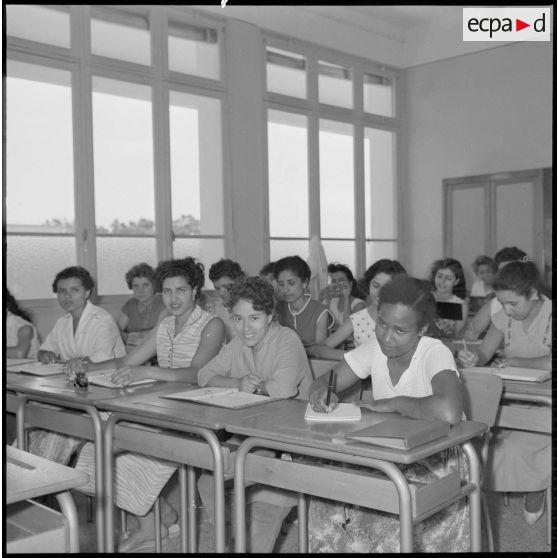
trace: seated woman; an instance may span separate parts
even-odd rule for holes
[[[327,306],[333,316],[335,321],[332,330],[337,330],[346,322],[351,314],[366,307],[364,296],[360,291],[350,269],[346,265],[335,263],[331,263],[327,268],[330,280],[330,284],[323,290],[320,296],[320,302]]]
[[[263,393],[275,398],[307,398],[311,377],[308,361],[300,339],[291,329],[281,326],[273,320],[274,299],[272,286],[266,281],[258,277],[248,277],[230,286],[227,305],[230,310],[233,324],[236,330],[236,336],[231,342],[222,348],[221,352],[201,369],[198,374],[199,386],[211,386],[236,387],[242,391]],[[249,522],[250,526],[249,547],[250,552],[271,552],[283,520],[296,502],[296,498],[282,491],[253,485],[250,490]],[[211,473],[204,473],[198,483],[201,499],[211,518],[213,517],[213,481]]]
[[[470,295],[472,297],[486,297],[493,294],[493,283],[495,278],[494,263],[491,257],[483,255],[476,257],[472,265],[474,271],[477,278],[472,285]]]
[[[39,346],[39,341],[38,334],[29,313],[22,309],[8,289],[5,290],[6,309],[6,318],[5,325],[6,339],[5,356],[8,358],[36,358]]]
[[[230,316],[226,306],[228,298],[228,290],[235,280],[243,278],[245,274],[239,264],[229,259],[221,259],[210,266],[209,273],[209,278],[213,283],[216,295],[213,301],[209,301],[207,305],[206,310],[218,317],[222,320],[225,326],[226,336],[226,342],[228,343],[236,333],[230,321]]]
[[[504,344],[504,359],[498,363],[503,365],[551,370],[552,326],[552,302],[541,293],[541,280],[539,271],[533,262],[510,262],[499,270],[494,286],[496,295],[502,309],[494,315],[489,329],[480,346],[475,351],[467,350],[458,352],[458,360],[464,366],[483,366],[490,361],[502,343]],[[496,429],[491,440],[488,470],[485,475],[485,487],[495,491],[524,492],[524,514],[526,522],[532,526],[544,513],[545,490],[551,483],[551,436],[546,434],[500,428]]]
[[[117,386],[125,386],[131,382],[147,378],[196,384],[198,370],[218,353],[224,341],[224,327],[222,321],[199,307],[196,302],[204,283],[204,269],[202,264],[187,256],[187,258],[160,262],[156,270],[157,280],[162,286],[162,295],[165,306],[171,315],[165,318],[146,337],[143,342],[125,357],[100,363],[87,363],[88,370],[117,367],[112,379]],[[122,539],[119,544],[119,552],[154,549],[154,525],[152,507],[164,486],[176,469],[176,465],[153,458],[128,452],[117,454],[115,461],[115,498],[117,506],[136,515],[140,527]],[[91,481],[82,489],[94,495],[94,444],[86,443],[79,455],[76,468],[88,473]],[[176,521],[177,513],[165,499],[161,497],[163,526],[161,535],[166,536],[168,527]],[[157,355],[158,366],[143,366],[142,363]]]
[[[119,330],[113,317],[104,309],[92,304],[89,300],[94,286],[94,281],[89,272],[81,266],[73,266],[64,269],[55,276],[52,287],[60,305],[66,314],[57,320],[52,330],[40,347],[37,355],[40,362],[46,363],[65,361],[69,371],[86,358],[93,362],[97,362],[125,355],[125,350]],[[66,464],[78,446],[82,443],[81,439],[39,429],[31,429],[29,433],[29,442],[28,451],[54,461]]]
[[[428,283],[403,275],[399,275],[380,289],[376,327],[376,340],[368,341],[345,355],[345,360],[334,367],[336,392],[343,391],[360,379],[370,376],[372,380],[372,397],[357,404],[376,412],[399,413],[407,417],[419,419],[438,419],[453,425],[460,423],[463,415],[462,390],[459,374],[450,350],[440,341],[423,335],[435,314],[435,303]],[[399,552],[399,518],[388,513],[313,497],[309,507],[309,552]],[[469,546],[468,535],[469,526],[468,507],[465,501],[461,500],[423,521],[414,532],[416,551],[434,552],[467,551]],[[454,469],[464,474],[460,447],[454,447],[410,465],[399,465],[406,477],[419,482],[427,482],[434,477],[443,477]],[[316,411],[326,412],[337,406],[338,398],[332,393],[329,406],[326,405],[327,377],[321,376],[310,387],[310,401]]]
[[[262,267],[259,272],[259,276],[267,281],[273,286],[274,290],[274,296],[276,301],[280,299],[280,295],[274,271],[275,271],[275,262],[269,262]]]
[[[462,319],[459,320],[447,318],[435,318],[428,331],[431,336],[447,338],[459,338],[460,333],[464,329],[469,311],[468,306],[464,272],[460,262],[452,258],[444,258],[434,262],[431,269],[430,280],[434,288],[433,293],[436,302],[447,302],[461,304]]]
[[[336,360],[342,360],[345,351],[335,348],[352,336],[354,336],[355,345],[358,346],[374,337],[375,322],[377,317],[378,294],[381,287],[392,279],[395,275],[406,273],[402,265],[397,260],[381,259],[374,263],[366,270],[362,282],[368,291],[369,306],[350,315],[340,328],[329,336],[322,344],[313,346],[307,348],[307,354],[313,357]]]
[[[146,263],[141,263],[134,266],[126,273],[125,278],[128,288],[133,291],[133,297],[125,303],[117,319],[117,323],[126,345],[127,353],[142,342],[148,332],[156,326],[160,319],[168,314],[163,301],[161,293],[157,292],[156,278],[154,269]]]
[[[296,331],[305,347],[321,343],[326,339],[329,330],[333,324],[333,317],[327,308],[319,302],[311,299],[310,295],[304,292],[308,286],[311,275],[311,271],[307,263],[298,256],[290,256],[278,260],[275,265],[275,275],[282,299],[276,303],[276,312],[279,323]]]

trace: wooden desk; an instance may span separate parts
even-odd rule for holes
[[[69,552],[79,552],[79,538],[77,510],[69,489],[79,487],[87,482],[88,476],[84,473],[12,447],[6,446],[6,504],[12,504],[24,500],[50,494],[56,494],[61,510],[69,525],[70,542],[69,547]]]
[[[261,407],[259,416],[237,418],[227,425],[226,431],[248,437],[238,449],[235,461],[235,552],[244,552],[246,543],[245,510],[245,479],[301,493],[299,500],[299,543],[301,551],[307,550],[307,524],[305,499],[301,494],[309,494],[397,513],[400,517],[401,552],[413,551],[413,525],[461,498],[469,495],[471,514],[471,546],[473,551],[481,551],[480,498],[480,462],[469,440],[485,432],[487,428],[483,423],[465,422],[453,428],[450,436],[432,442],[406,452],[351,442],[344,437],[347,433],[373,424],[385,419],[387,415],[363,411],[362,422],[346,423],[315,424],[304,421],[305,401],[289,400],[270,403]],[[424,492],[410,485],[396,464],[414,462],[461,443],[469,463],[470,482],[461,486],[459,479],[444,478],[427,486]],[[273,449],[298,455],[364,466],[382,471],[388,478],[371,473],[364,476],[348,469],[324,467],[323,463],[302,463],[297,460],[290,462],[275,458],[249,454],[256,447]]]
[[[181,487],[181,550],[186,553],[186,532],[190,552],[197,552],[196,521],[194,507],[196,488],[194,467],[201,468],[214,471],[215,495],[215,539],[217,552],[225,552],[224,478],[226,474],[232,474],[233,458],[228,448],[220,443],[215,432],[224,431],[225,427],[233,418],[254,416],[259,413],[257,406],[239,410],[232,410],[196,403],[162,398],[161,396],[173,392],[198,388],[196,386],[174,382],[170,382],[153,391],[100,402],[98,407],[113,413],[106,424],[104,437],[105,475],[105,488],[106,548],[108,552],[113,552],[114,544],[112,535],[113,515],[113,456],[115,448],[153,456],[181,464],[179,471]],[[137,425],[154,426],[165,430],[155,432],[139,429]],[[188,509],[184,497],[189,494]],[[116,426],[123,421],[133,424]]]

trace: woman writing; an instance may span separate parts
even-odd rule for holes
[[[6,358],[36,358],[39,345],[38,334],[29,314],[19,306],[16,300],[7,288],[6,291],[6,319],[5,323],[6,339]]]
[[[376,341],[366,342],[345,355],[345,360],[334,367],[337,393],[343,391],[359,380],[370,376],[372,380],[371,399],[357,402],[361,406],[376,412],[399,413],[407,417],[419,419],[438,419],[455,426],[462,419],[463,409],[460,377],[450,350],[440,341],[423,335],[435,314],[435,303],[428,283],[400,274],[382,287],[379,294],[378,313],[376,324]],[[399,550],[399,522],[397,517],[387,513],[317,498],[312,498],[309,511],[309,539],[311,552],[395,552]],[[416,529],[414,545],[417,550],[428,552],[464,551],[468,549],[468,509],[466,503],[462,500],[421,522],[421,530]],[[428,478],[446,476],[451,470],[462,470],[461,448],[453,447],[429,458],[401,468],[406,477],[421,482],[428,482]],[[338,398],[334,393],[326,406],[327,378],[321,376],[310,387],[310,401],[316,411],[326,412],[337,406]]]
[[[504,348],[504,358],[499,362],[499,366],[512,366],[551,370],[552,324],[552,302],[541,293],[541,277],[534,262],[510,262],[499,270],[494,286],[495,294],[502,308],[493,317],[489,329],[477,351],[465,350],[458,352],[458,360],[464,366],[482,366],[490,361],[503,342]],[[485,482],[487,487],[495,491],[524,492],[524,515],[527,524],[534,524],[544,512],[545,489],[550,485],[551,473],[551,435],[502,428],[497,430],[491,441],[491,453]]]

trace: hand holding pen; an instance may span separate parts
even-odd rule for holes
[[[330,373],[327,388],[322,384],[317,386],[309,395],[309,400],[313,408],[317,412],[321,412],[328,413],[334,410],[338,405],[338,397],[333,391],[333,385],[334,375],[333,370]]]
[[[475,366],[478,362],[478,354],[474,352],[468,350],[465,340],[462,340],[463,345],[463,349],[457,353],[457,359],[459,363],[462,367],[471,367]]]

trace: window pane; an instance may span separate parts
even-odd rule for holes
[[[394,156],[395,150],[395,133],[379,129],[365,128],[364,135],[365,181],[365,209],[366,237],[374,239],[391,239],[396,237],[395,212]]]
[[[70,48],[70,24],[69,13],[65,10],[60,8],[32,5],[23,5],[5,4],[7,32],[9,36],[36,41],[47,44],[65,48]]]
[[[305,99],[307,97],[306,78],[306,58],[299,54],[271,47],[267,47],[267,91]]]
[[[308,255],[309,240],[270,240],[270,261],[276,261],[284,257],[296,255],[300,256],[302,259],[306,260]]]
[[[70,72],[8,60],[6,86],[6,215],[9,232],[11,225],[18,225],[18,232],[72,232],[74,219],[74,190],[72,112]]]
[[[268,115],[268,160],[270,236],[287,237],[291,236],[306,237],[309,233],[308,210],[308,184],[307,117],[274,110],[269,110]]]
[[[354,238],[355,234],[354,199],[354,148],[353,129],[352,125],[325,120],[320,120],[319,146],[320,168],[320,206],[321,234],[322,238],[332,237],[343,238]]]
[[[151,56],[149,23],[147,14],[133,13],[95,5],[92,9],[91,28],[91,49],[93,54],[145,65],[151,65]]]
[[[396,242],[366,241],[366,269],[375,262],[380,259],[397,259],[397,246]]]
[[[364,84],[363,88],[364,104],[364,108],[365,112],[378,114],[383,116],[394,117],[394,112],[393,96],[394,94],[394,82],[393,78],[379,75],[368,74],[364,74]]]
[[[7,247],[6,266],[6,272],[7,286],[16,299],[50,298],[54,296],[52,290],[52,283],[56,274],[67,266],[77,265],[75,238],[70,236],[56,237],[25,236],[8,234],[6,238]]]
[[[95,214],[98,233],[135,234],[154,235],[153,141],[152,124],[151,89],[146,86],[93,77],[93,116],[95,195]]]
[[[220,78],[220,67],[218,33],[215,29],[194,26],[181,22],[168,22],[168,44],[169,70],[203,77],[216,80]]]
[[[98,293],[104,295],[120,294],[129,292],[125,279],[126,272],[133,266],[141,262],[146,262],[154,267],[157,266],[155,238],[150,238],[97,237],[97,267]]]
[[[205,268],[205,282],[204,289],[213,289],[213,285],[209,278],[208,272],[212,264],[225,257],[224,243],[224,239],[176,238],[173,244],[173,258],[183,258],[189,256],[194,258],[202,262]]]
[[[176,235],[222,235],[224,231],[223,186],[222,169],[221,108],[220,101],[215,99],[170,91],[170,123],[172,206],[173,230]]]
[[[319,102],[346,108],[353,108],[353,69],[320,61],[318,66],[319,78]]]
[[[356,243],[353,241],[332,241],[322,240],[322,244],[325,252],[328,264],[331,263],[340,263],[349,267],[355,277],[356,277],[356,248],[355,250]]]

